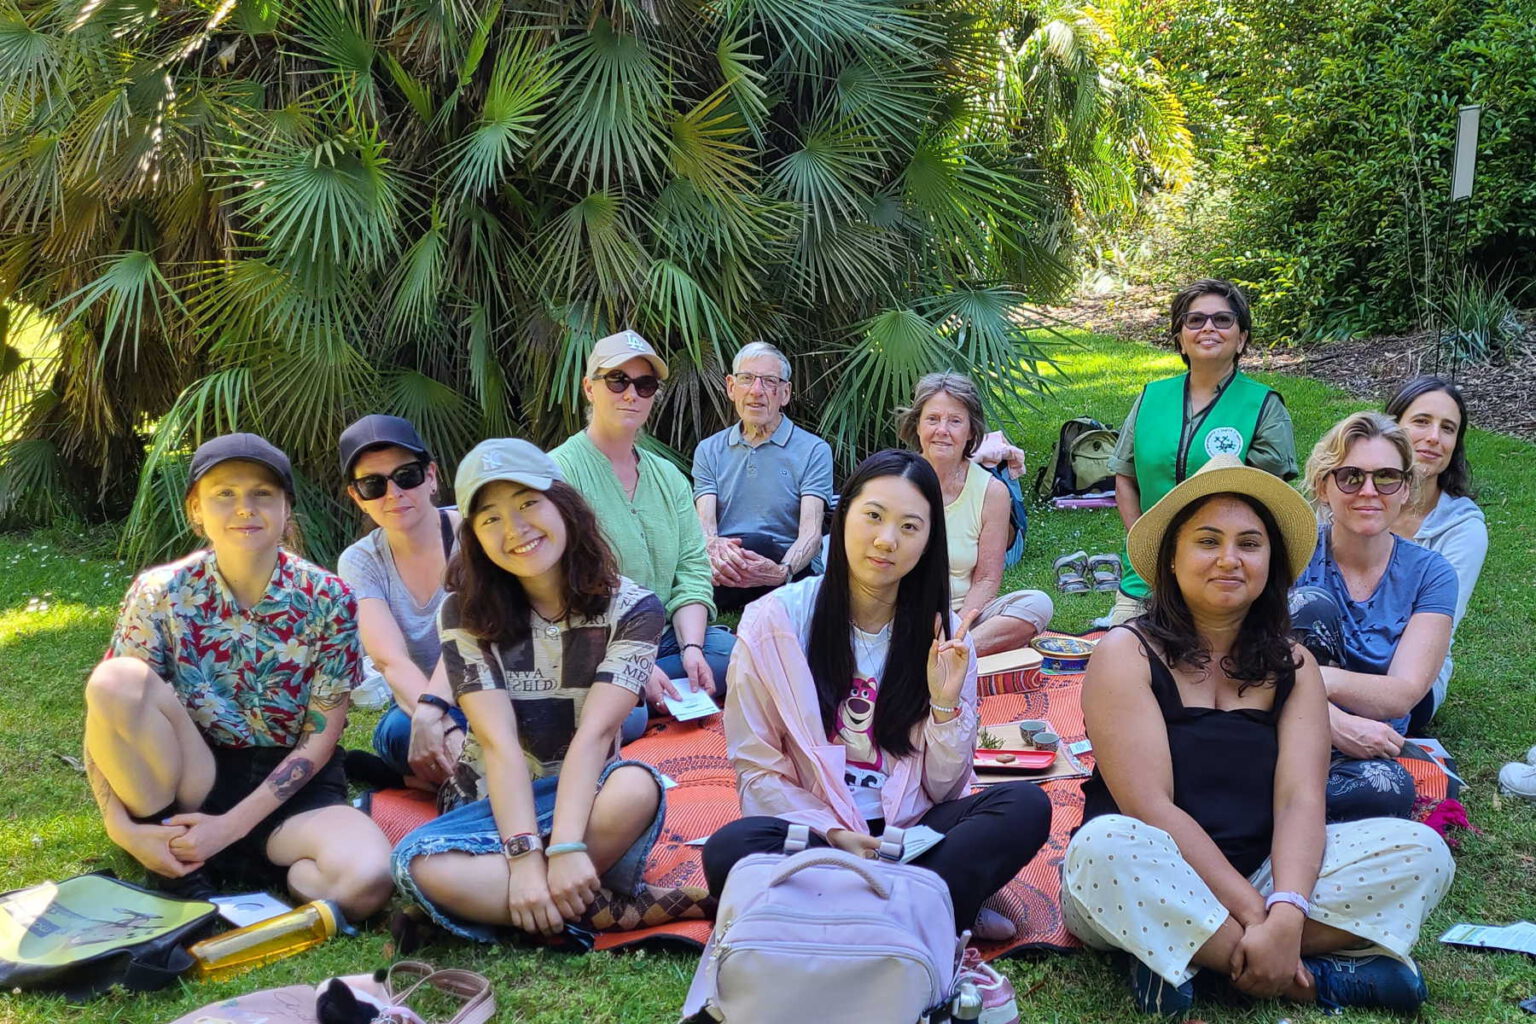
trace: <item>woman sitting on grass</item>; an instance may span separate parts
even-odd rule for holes
[[[385,771],[357,771],[358,757],[353,755],[354,776],[384,788],[401,786],[403,775],[422,788],[434,788],[446,778],[463,743],[464,716],[446,698],[446,685],[438,681],[443,692],[434,694],[432,677],[440,658],[436,613],[446,593],[443,582],[460,518],[455,510],[437,508],[438,467],[413,425],[400,417],[375,414],[359,418],[344,431],[339,442],[341,465],[349,496],[377,527],[341,553],[336,570],[357,597],[360,636],[366,655],[387,684],[393,700],[373,731],[372,743]]]
[[[956,932],[973,927],[984,901],[1015,876],[1048,838],[1051,805],[1038,786],[1025,782],[996,785],[971,796],[972,765],[978,729],[975,656],[966,632],[971,617],[957,621],[950,612],[943,503],[937,477],[921,455],[889,449],[866,458],[847,481],[835,516],[826,574],[789,584],[749,605],[742,620],[727,693],[725,729],[745,817],[720,829],[707,842],[702,859],[711,894],[719,896],[731,867],[747,853],[781,850],[792,822],[810,826],[810,843],[873,857],[885,827],[929,826],[946,837],[912,862],[942,876],[954,900]],[[1012,925],[991,913],[990,938],[1008,937]]]
[[[396,879],[438,925],[461,937],[491,942],[510,929],[547,936],[564,932],[574,948],[590,947],[592,927],[615,927],[613,897],[647,896],[641,875],[663,820],[661,777],[648,765],[618,759],[619,733],[650,673],[665,618],[659,599],[620,574],[588,504],[565,481],[556,462],[526,440],[494,439],[480,443],[459,465],[454,488],[466,513],[439,618],[443,658],[453,693],[468,718],[471,733],[455,771],[440,791],[440,804],[454,809],[405,836],[393,855]]]
[[[1392,528],[1392,532],[1443,555],[1457,574],[1458,592],[1452,624],[1452,635],[1464,616],[1487,554],[1488,536],[1484,514],[1471,497],[1471,473],[1464,446],[1468,425],[1465,400],[1458,386],[1438,377],[1425,375],[1407,382],[1391,397],[1384,410],[1405,430],[1414,449],[1415,495]],[[1414,709],[1408,725],[1408,735],[1421,735],[1445,699],[1454,662],[1448,654],[1426,697]]]
[[[1299,636],[1318,658],[1331,706],[1329,720],[1335,754],[1328,780],[1328,815],[1330,822],[1382,816],[1409,817],[1416,797],[1411,775],[1394,759],[1401,750],[1411,711],[1424,699],[1445,662],[1458,595],[1457,575],[1443,556],[1393,534],[1412,493],[1414,451],[1405,431],[1382,413],[1360,412],[1345,418],[1321,437],[1307,461],[1306,480],[1325,523],[1320,529],[1316,552],[1298,580],[1289,606]]]
[[[86,683],[85,755],[89,776],[109,837],[143,864],[163,888],[184,896],[208,896],[216,883],[261,887],[284,879],[296,898],[334,900],[353,921],[376,912],[390,896],[389,843],[368,816],[348,805],[339,741],[360,662],[354,599],[341,580],[280,547],[292,528],[293,486],[290,464],[284,453],[253,434],[231,434],[208,441],[193,456],[185,506],[189,521],[209,547],[139,574],[127,593],[107,655]]]
[[[1128,952],[1133,996],[1142,1013],[1181,1014],[1192,1005],[1196,973],[1224,976],[1248,995],[1336,1007],[1374,1006],[1412,1013],[1427,996],[1410,954],[1421,927],[1452,881],[1454,866],[1443,841],[1425,825],[1389,818],[1330,825],[1324,824],[1324,781],[1328,768],[1327,697],[1318,668],[1304,648],[1288,639],[1287,590],[1315,544],[1314,519],[1303,498],[1275,476],[1218,455],[1139,518],[1129,536],[1129,558],[1152,587],[1148,612],[1102,638],[1088,666],[1081,702],[1097,765],[1085,789],[1084,823],[1069,845],[1063,866],[1063,913],[1069,929],[1091,947]]]
[[[987,430],[980,395],[974,381],[960,373],[944,372],[925,375],[916,386],[912,404],[902,415],[899,428],[902,440],[918,448],[937,474],[943,495],[952,609],[962,618],[974,611],[971,637],[978,656],[1024,647],[1047,627],[1055,609],[1049,596],[1039,590],[1021,590],[999,595],[1011,522],[1011,503],[1007,487],[972,459]]]

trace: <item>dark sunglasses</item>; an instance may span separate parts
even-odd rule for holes
[[[426,479],[428,464],[419,460],[401,465],[388,474],[372,474],[352,479],[348,485],[362,500],[377,500],[387,493],[389,481],[393,481],[401,490],[408,490],[421,486]]]
[[[1354,494],[1360,491],[1369,475],[1378,494],[1389,495],[1399,491],[1407,479],[1406,471],[1389,467],[1370,471],[1351,466],[1343,466],[1332,470],[1330,474],[1339,490],[1346,494]]]
[[[1188,330],[1197,331],[1202,329],[1208,320],[1217,330],[1225,330],[1234,326],[1238,322],[1235,313],[1224,311],[1211,314],[1200,312],[1190,312],[1183,314],[1180,319],[1183,327]]]
[[[620,371],[615,371],[608,374],[595,378],[604,381],[611,392],[615,394],[621,394],[632,384],[640,398],[648,398],[654,395],[660,387],[660,381],[655,375],[647,375],[636,377],[631,377]]]

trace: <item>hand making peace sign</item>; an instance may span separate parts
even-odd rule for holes
[[[934,638],[930,647],[927,664],[927,676],[930,701],[935,705],[947,708],[956,707],[960,701],[970,652],[964,638],[980,610],[974,609],[966,613],[953,637],[948,640],[943,640],[943,622],[940,616],[935,617]]]

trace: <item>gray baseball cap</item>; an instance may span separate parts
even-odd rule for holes
[[[455,497],[461,510],[467,515],[471,507],[475,493],[486,484],[498,481],[511,481],[542,491],[548,490],[554,481],[564,482],[564,477],[555,459],[527,440],[508,438],[493,438],[480,442],[460,462],[455,477]]]
[[[668,366],[650,343],[635,331],[627,329],[600,339],[595,345],[586,363],[586,376],[590,378],[617,367],[637,356],[650,362],[658,378],[665,381],[669,374]]]

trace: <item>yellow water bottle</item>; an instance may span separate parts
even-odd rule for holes
[[[328,900],[316,900],[272,918],[214,936],[194,944],[188,951],[195,962],[193,970],[198,979],[223,980],[316,946],[336,934],[345,919],[336,904]]]

